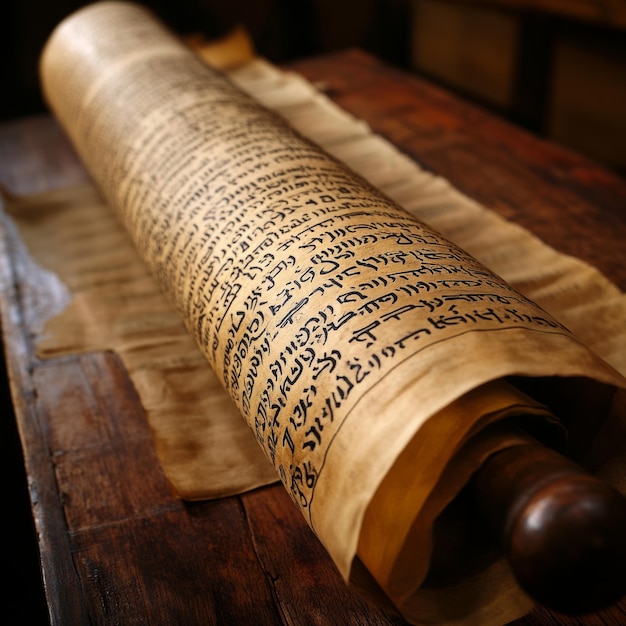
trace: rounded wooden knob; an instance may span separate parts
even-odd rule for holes
[[[476,475],[476,502],[494,529],[498,531],[512,570],[522,588],[533,598],[547,607],[566,613],[583,613],[597,610],[615,602],[626,592],[626,499],[612,487],[592,476],[559,454],[538,444],[530,444],[513,447],[493,455]]]

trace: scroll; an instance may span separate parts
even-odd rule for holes
[[[569,451],[582,462],[601,424],[618,411],[617,390],[626,388],[624,377],[588,348],[561,323],[432,228],[409,213],[207,65],[139,5],[105,1],[85,8],[66,19],[51,36],[42,56],[42,82],[46,98],[98,186],[199,347],[283,485],[347,581],[396,608],[411,623],[503,623],[527,611],[530,601],[512,580],[505,560],[470,557],[466,576],[442,576],[453,581],[436,585],[440,549],[437,525],[455,505],[472,475],[497,451],[528,444],[529,433],[556,445],[567,431]]]

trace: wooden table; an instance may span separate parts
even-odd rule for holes
[[[119,359],[112,353],[96,353],[40,362],[35,359],[21,303],[22,294],[10,259],[0,256],[3,314],[2,323],[15,409],[24,455],[52,624],[64,625],[97,624],[206,625],[210,624],[373,625],[405,624],[346,589],[336,570],[280,485],[217,501],[186,504],[173,497],[159,464],[142,407]],[[293,68],[327,87],[329,95],[425,166],[452,181],[462,191],[527,228],[558,249],[587,260],[626,290],[626,182],[587,160],[539,140],[422,81],[392,69],[361,52],[351,51],[294,63]],[[84,181],[87,177],[55,123],[47,115],[0,125],[0,183],[14,193],[29,193]],[[581,621],[559,616],[539,608],[519,624],[626,624],[626,602]]]

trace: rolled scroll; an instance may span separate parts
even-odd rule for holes
[[[502,623],[523,613],[530,603],[511,581],[506,563],[499,559],[446,587],[429,585],[435,522],[485,460],[496,451],[527,443],[527,430],[554,441],[563,423],[578,456],[611,411],[615,389],[626,387],[623,377],[577,340],[567,328],[455,245],[408,213],[208,67],[143,8],[129,3],[105,2],[82,9],[62,23],[52,35],[41,58],[44,94],[91,174],[180,315],[292,497],[347,581],[391,602],[409,621]]]

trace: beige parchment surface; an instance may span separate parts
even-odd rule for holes
[[[624,296],[596,271],[574,259],[559,254],[525,232],[455,191],[447,182],[422,170],[361,123],[344,113],[302,79],[256,59],[229,74],[232,81],[287,119],[294,128],[350,167],[410,212],[471,254],[560,321],[542,315],[499,284],[489,303],[515,302],[508,314],[533,327],[501,337],[503,333],[455,335],[454,349],[442,342],[412,356],[350,408],[324,457],[324,464],[304,513],[344,575],[349,578],[357,547],[369,570],[407,617],[416,623],[449,622],[501,623],[528,608],[526,601],[506,580],[505,565],[499,564],[473,587],[461,589],[461,602],[416,592],[428,564],[428,524],[486,454],[516,440],[510,434],[474,437],[486,425],[509,415],[536,413],[549,419],[549,412],[526,397],[490,381],[513,374],[542,377],[555,374],[574,383],[565,390],[584,413],[606,403],[605,384],[624,384],[618,374],[581,345],[586,344],[620,371],[624,371]],[[182,497],[203,498],[238,492],[275,479],[275,472],[257,452],[255,440],[225,394],[213,393],[219,384],[147,272],[125,234],[94,189],[86,188],[12,202],[10,211],[34,257],[67,285],[69,304],[61,314],[49,320],[38,341],[42,356],[111,347],[120,353],[142,398],[166,472]],[[54,86],[77,39],[74,30],[80,24],[80,39],[124,18],[142,25],[142,51],[132,50],[120,66],[151,55],[180,59],[186,55],[138,8],[120,3],[105,3],[82,12],[59,34],[48,51],[49,75],[48,90],[66,125],[82,113],[78,102],[95,96],[103,81],[89,65],[81,69],[88,94],[63,103]],[[405,479],[391,480],[407,451],[418,451],[425,470],[408,489]],[[372,519],[367,504],[391,493],[396,504],[390,519]],[[406,574],[405,547],[416,544],[421,562],[413,579]],[[613,459],[603,469],[613,480],[622,470]],[[493,586],[501,589],[488,599],[475,591]],[[468,289],[453,296],[466,302],[478,296]],[[574,418],[570,428],[582,438],[587,432]],[[466,320],[494,310],[489,307],[467,313]],[[423,279],[420,289],[435,289],[435,281]],[[421,368],[423,381],[412,381],[414,368]],[[589,395],[579,383],[581,376],[589,379]],[[294,473],[284,481],[294,494]],[[389,525],[396,529],[391,542],[380,539],[389,536]],[[81,149],[81,132],[73,132],[74,139]],[[476,389],[489,391],[473,402]],[[70,35],[74,38],[68,50],[63,47]],[[441,306],[431,299],[423,307]],[[225,439],[234,441],[234,448],[226,448]],[[284,333],[274,337],[285,346]],[[430,322],[443,325],[444,315]],[[360,419],[351,419],[356,407]],[[560,324],[574,332],[575,340]]]

